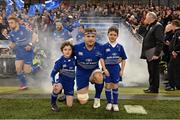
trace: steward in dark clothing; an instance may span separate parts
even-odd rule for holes
[[[166,90],[171,91],[171,90],[175,90],[175,88],[179,90],[180,90],[180,21],[178,20],[173,20],[171,24],[176,27],[175,28],[173,39],[170,45],[171,58],[168,66],[168,77],[170,85],[170,87],[168,88],[166,88]]]
[[[163,48],[164,56],[162,58],[163,61],[167,62],[167,65],[169,63],[170,59],[169,45],[165,43],[168,43],[166,42],[170,43],[172,40],[174,33],[172,30],[170,31],[165,33],[165,36]]]

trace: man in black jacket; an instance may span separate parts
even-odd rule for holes
[[[160,55],[162,50],[163,44],[164,30],[162,25],[158,22],[157,21],[157,15],[153,12],[149,12],[148,14],[147,12],[146,18],[144,22],[144,23],[148,25],[146,34],[145,35],[143,40],[142,51],[141,58],[147,60],[149,76],[149,88],[143,91],[146,93],[158,93],[159,91],[159,69]],[[153,48],[155,48],[154,49],[153,53],[151,52],[153,54],[149,59],[149,56],[147,52],[148,51]]]
[[[176,88],[176,89],[180,90],[180,21],[178,20],[173,20],[171,24],[173,28],[174,32],[174,34],[171,44],[170,42],[170,47],[169,47],[171,55],[171,57],[168,67],[168,77],[170,85],[170,87],[165,89],[165,90],[170,91],[175,90],[175,86]]]

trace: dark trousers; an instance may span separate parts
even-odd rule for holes
[[[149,89],[153,91],[158,91],[159,87],[160,72],[160,69],[159,64],[160,60],[159,59],[157,60],[147,61],[149,76]]]
[[[180,89],[180,55],[179,55],[175,58],[171,57],[168,67],[168,77],[169,83],[171,87],[177,87],[175,88]]]

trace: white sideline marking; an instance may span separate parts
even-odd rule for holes
[[[124,107],[127,113],[132,114],[147,114],[147,113],[143,106],[139,105],[124,105]]]

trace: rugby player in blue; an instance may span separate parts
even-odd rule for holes
[[[94,101],[93,108],[97,108],[100,107],[100,97],[103,87],[103,76],[101,71],[99,68],[98,63],[101,58],[102,58],[101,45],[96,42],[96,29],[92,28],[89,28],[85,29],[85,38],[84,36],[85,41],[83,43],[76,45],[75,46],[75,54],[77,62],[76,80],[77,84],[77,99],[79,100],[80,104],[86,104],[89,98],[88,92],[89,82],[90,81],[93,83],[95,83],[95,88],[96,92]]]
[[[9,46],[10,49],[15,49],[16,55],[16,59],[15,64],[16,68],[17,76],[21,83],[21,85],[20,89],[22,90],[27,89],[27,81],[25,75],[25,73],[30,73],[32,69],[31,68],[32,61],[33,57],[33,51],[32,47],[33,43],[33,37],[32,33],[23,26],[19,25],[18,20],[19,19],[13,16],[10,16],[8,19],[9,26],[11,30],[9,34],[9,39],[11,42]]]
[[[82,43],[84,40],[84,31],[85,33],[84,27],[85,26],[81,25],[78,30],[78,34],[76,36],[76,43]]]
[[[59,51],[59,46],[61,46],[61,44],[65,41],[73,41],[72,36],[70,32],[64,28],[61,22],[58,21],[54,24],[56,24],[56,29],[52,34],[52,38],[53,42],[52,40],[50,48],[51,52],[51,59],[54,60],[58,59],[57,57],[59,56],[59,52],[53,52],[55,51]]]
[[[57,105],[56,102],[58,95],[62,89],[64,89],[64,93],[66,96],[66,103],[68,107],[72,107],[73,103],[74,88],[75,72],[75,59],[73,55],[73,46],[70,41],[65,41],[67,42],[62,43],[61,47],[61,51],[63,54],[60,59],[56,61],[53,69],[51,73],[52,83],[53,87],[53,91],[51,97],[51,107],[52,111],[58,112],[59,110]],[[56,81],[56,74],[59,73],[59,77]]]
[[[53,39],[56,41],[61,41],[62,42],[68,40],[72,40],[72,36],[70,32],[66,29],[64,28],[61,22],[57,21],[56,24],[56,29],[53,33]]]
[[[124,72],[125,65],[127,57],[126,58],[126,54],[122,45],[118,44],[116,40],[117,40],[119,32],[117,28],[115,27],[110,27],[108,30],[108,36],[109,42],[104,45],[103,46],[103,57],[102,66],[103,70],[105,73],[106,78],[105,79],[106,88],[105,92],[108,104],[107,103],[106,110],[111,110],[113,107],[113,111],[119,111],[118,102],[118,82],[121,81],[122,78],[121,78]],[[113,102],[111,98],[111,97],[111,93],[113,96]]]

